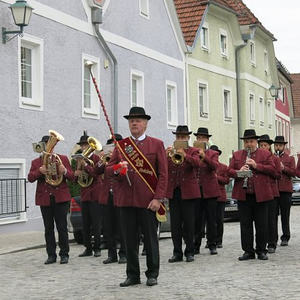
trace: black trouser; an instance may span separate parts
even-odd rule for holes
[[[194,242],[195,216],[194,210],[196,199],[183,200],[181,197],[181,192],[180,188],[176,188],[173,194],[173,198],[169,201],[172,239],[174,248],[173,249],[173,255],[181,257],[183,256],[182,245],[182,239],[184,239],[186,246],[184,253],[185,256],[194,255]]]
[[[113,195],[111,192],[109,192],[107,205],[102,205],[103,210],[104,226],[104,232],[106,233],[107,237],[108,256],[113,258],[117,258],[117,252],[116,248],[117,240],[121,241],[120,242],[119,257],[126,256],[124,238],[120,227],[120,208],[114,206]]]
[[[291,200],[291,196],[292,194],[288,192],[280,192],[279,205],[281,218],[282,232],[281,240],[289,241],[290,237],[290,216]]]
[[[216,224],[217,228],[216,243],[217,245],[221,245],[223,240],[224,225],[224,218],[225,202],[221,202],[217,201],[216,210]]]
[[[88,251],[96,250],[100,250],[100,233],[101,229],[100,204],[96,201],[82,201],[81,204],[82,213],[83,229],[83,236],[84,244]],[[94,243],[92,246],[92,233],[94,237]]]
[[[202,236],[202,226],[204,219],[205,217],[207,221],[207,239],[208,249],[212,249],[216,248],[216,237],[217,233],[216,218],[216,214],[217,198],[211,198],[203,199],[203,198],[196,202],[196,210],[195,208],[196,219],[195,244],[195,249],[200,248],[201,244]]]
[[[268,229],[268,202],[263,202],[257,203],[256,198],[254,194],[246,194],[246,201],[238,201],[238,206],[240,219],[241,239],[242,248],[245,252],[250,253],[266,253],[266,248]],[[256,236],[255,234],[256,242],[256,251],[253,246],[254,240],[253,221],[255,225]]]
[[[129,207],[121,207],[120,209],[121,225],[124,235],[125,244],[127,260],[127,267],[126,269],[127,277],[133,279],[140,279],[140,271],[138,253],[139,255],[139,232],[140,234],[139,226],[141,226],[144,237],[144,241],[147,254],[146,258],[147,270],[145,273],[147,278],[152,277],[157,279],[159,272],[159,249],[157,233],[158,221],[157,221],[155,212],[145,208]]]
[[[55,203],[55,197],[50,195],[50,206],[39,206],[42,214],[44,225],[45,230],[46,250],[49,257],[56,257],[56,244],[54,228],[54,221],[58,232],[58,242],[60,249],[59,256],[68,256],[69,250],[68,234],[67,225],[67,214],[69,210],[69,202]]]
[[[278,215],[279,211],[278,204],[279,201],[277,196],[275,199],[268,202],[268,248],[275,248],[277,247],[278,235]]]

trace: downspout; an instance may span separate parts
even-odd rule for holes
[[[102,48],[106,54],[110,59],[112,63],[113,67],[112,85],[113,87],[113,103],[111,107],[112,108],[113,122],[113,126],[114,132],[118,132],[118,63],[116,58],[109,47],[102,35],[99,29],[99,25],[102,24],[102,8],[97,7],[93,7],[92,10],[92,23],[94,27],[97,38],[97,40]]]

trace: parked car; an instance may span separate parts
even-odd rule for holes
[[[293,179],[293,187],[292,200],[291,200],[293,205],[297,205],[300,204],[300,178],[296,177],[294,178]]]
[[[232,178],[229,183],[226,186],[227,202],[226,200],[225,207],[224,218],[229,219],[234,219],[238,220],[239,218],[239,214],[238,209],[237,200],[232,198],[232,191],[234,183],[234,181]]]

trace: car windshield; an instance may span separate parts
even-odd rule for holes
[[[298,182],[293,182],[293,191],[296,192],[300,192],[300,181],[296,181]]]

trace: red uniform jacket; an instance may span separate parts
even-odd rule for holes
[[[220,195],[217,201],[220,202],[226,202],[227,198],[226,189],[225,190],[225,185],[228,184],[230,179],[228,173],[228,168],[225,164],[219,163],[216,174],[217,174],[217,178],[219,186],[220,194]]]
[[[176,187],[179,187],[181,191],[181,199],[191,199],[200,198],[200,191],[199,186],[197,180],[197,169],[200,165],[199,153],[196,148],[189,147],[186,151],[186,156],[183,163],[180,165],[175,165],[169,156],[168,161],[168,181],[167,198],[173,198],[173,194]]]
[[[81,200],[82,202],[91,201],[98,201],[99,184],[100,186],[101,184],[99,181],[98,175],[95,171],[95,165],[97,165],[99,160],[99,156],[94,154],[93,153],[89,159],[93,161],[94,162],[94,166],[89,165],[85,166],[84,170],[92,177],[93,177],[93,181],[91,185],[87,187],[81,187],[80,192],[81,196]]]
[[[216,151],[209,149],[205,151],[205,155],[204,159],[200,161],[200,166],[197,171],[197,176],[199,185],[202,190],[203,196],[204,199],[211,198],[216,198],[220,196],[220,192],[216,174],[216,170],[217,170],[219,164],[218,159],[219,154]]]
[[[126,176],[114,175],[113,165],[119,163],[120,159],[117,149],[115,149],[107,167],[107,174],[111,177],[118,177],[118,187],[119,193],[115,204],[120,207],[134,207],[147,208],[150,202],[154,199],[162,199],[166,197],[166,193],[168,181],[168,168],[166,154],[163,141],[147,136],[143,141],[139,142],[138,147],[151,164],[156,172],[158,177],[158,183],[156,187],[155,194],[152,193],[145,183],[130,165],[128,165],[128,175],[131,182],[131,186],[129,186]]]
[[[73,181],[74,177],[73,172],[70,165],[69,160],[66,155],[59,155],[60,159],[67,170],[67,172],[62,182],[59,186],[55,187],[50,185],[45,182],[45,178],[43,174],[39,170],[43,163],[42,157],[37,158],[32,161],[30,170],[28,176],[28,181],[33,182],[37,180],[36,195],[35,197],[36,205],[43,206],[50,206],[50,195],[55,196],[55,202],[58,203],[70,201],[71,197],[68,186],[66,182],[66,178]]]
[[[296,171],[296,176],[300,178],[300,159],[298,156],[298,159]]]
[[[284,166],[284,170],[283,168],[282,173],[281,179],[278,180],[278,186],[279,192],[288,192],[292,193],[293,191],[292,181],[292,177],[296,176],[295,160],[294,157],[290,156],[286,153],[282,153],[279,157],[281,163],[282,162]]]
[[[274,162],[275,167],[275,171],[274,174],[271,175],[270,178],[271,185],[274,197],[278,197],[280,196],[278,186],[278,180],[280,180],[281,176],[281,170],[280,161],[278,157],[274,155],[272,155],[272,158]]]
[[[257,169],[252,169],[253,174],[252,181],[253,179],[254,190],[256,198],[256,202],[262,202],[271,200],[274,198],[272,189],[270,181],[270,177],[275,171],[275,166],[272,158],[272,154],[268,151],[258,148],[255,152],[251,153],[251,158],[255,161],[257,165]],[[246,161],[247,153],[245,150],[240,150],[233,153],[233,156],[229,166],[229,176],[235,178],[235,180],[232,194],[232,198],[242,201],[246,200],[246,189],[242,189],[244,180],[243,178],[237,178],[237,172],[244,165]]]

